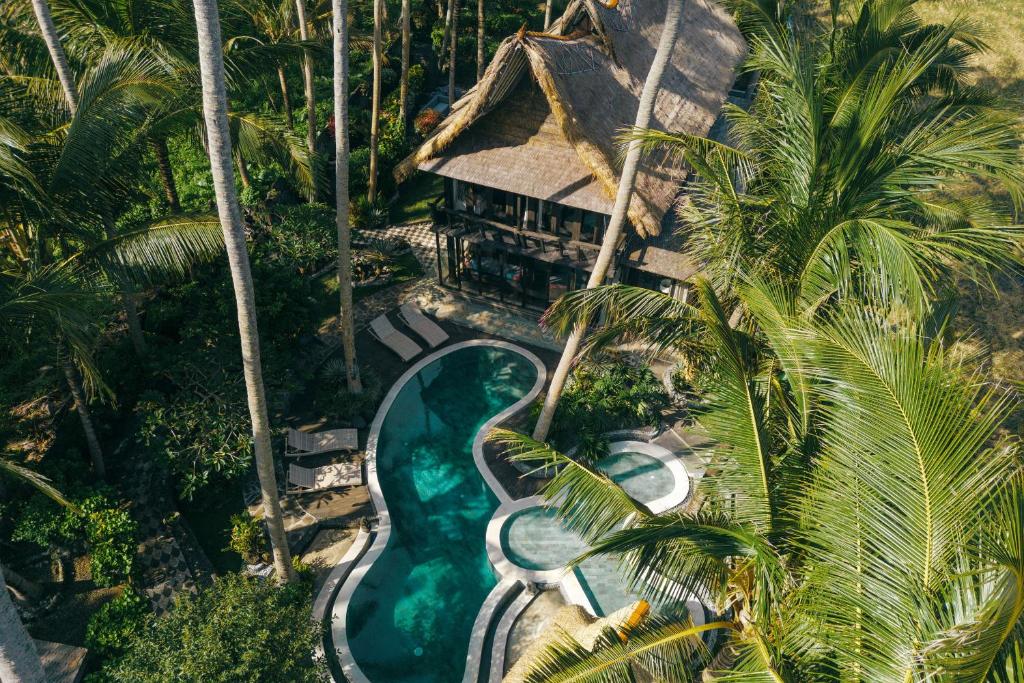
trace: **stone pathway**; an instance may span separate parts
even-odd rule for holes
[[[141,577],[142,591],[149,599],[156,615],[161,616],[173,607],[175,597],[183,592],[195,595],[197,591],[195,576],[189,566],[176,536],[173,521],[170,525],[166,521],[176,516],[176,508],[166,492],[166,482],[159,468],[149,461],[135,463],[128,494],[135,503],[132,512],[139,525],[140,538],[145,539],[138,545],[137,564]]]

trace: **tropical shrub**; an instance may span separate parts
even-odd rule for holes
[[[425,137],[433,131],[441,121],[442,117],[440,113],[433,109],[425,109],[416,115],[414,122],[414,130],[420,137]]]
[[[313,683],[325,680],[326,672],[323,662],[313,660],[313,652],[320,639],[320,628],[312,622],[309,586],[298,582],[284,586],[238,574],[229,574],[215,580],[213,585],[202,590],[196,597],[184,597],[169,614],[153,622],[150,628],[137,631],[129,642],[124,657],[106,666],[103,672],[110,681],[126,683],[163,683],[167,681],[203,681],[211,683],[233,683],[239,681],[259,681],[263,683]]]
[[[118,596],[105,604],[93,614],[89,621],[86,632],[86,645],[92,654],[105,661],[111,660],[121,655],[132,641],[136,634],[143,628],[150,613],[149,601],[129,586]]]
[[[239,554],[244,562],[248,564],[254,564],[265,559],[266,551],[266,541],[263,528],[259,521],[246,511],[239,514],[232,515],[229,549]]]
[[[112,507],[102,498],[93,498],[83,502],[82,507],[86,521],[86,531],[90,555],[90,565],[93,581],[100,587],[112,586],[132,578],[136,554],[138,525],[125,507]]]

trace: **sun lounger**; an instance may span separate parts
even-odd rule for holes
[[[422,348],[407,336],[396,330],[384,314],[370,322],[370,332],[379,341],[400,356],[403,361],[408,361],[422,352]]]
[[[293,464],[289,466],[288,478],[289,482],[289,493],[321,491],[339,487],[360,485],[364,483],[361,463],[355,462],[345,462],[326,465],[314,468],[308,468]]]
[[[408,327],[429,344],[430,348],[435,348],[448,340],[449,336],[442,328],[423,314],[414,302],[407,302],[400,307],[398,315]]]
[[[338,451],[352,451],[358,449],[358,431],[352,428],[337,429],[311,433],[302,432],[289,427],[285,451],[286,456],[298,457]]]

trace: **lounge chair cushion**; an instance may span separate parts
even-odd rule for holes
[[[358,449],[358,430],[351,428],[335,429],[312,433],[303,432],[289,428],[287,441],[289,449],[300,454],[308,454],[325,453],[335,451],[349,451]]]
[[[407,302],[400,307],[399,314],[407,325],[433,348],[442,344],[449,339],[449,335],[438,325],[423,314],[414,302]]]
[[[370,322],[371,331],[377,339],[401,357],[403,361],[408,361],[422,352],[422,348],[407,336],[396,330],[384,314]]]
[[[289,466],[289,482],[295,487],[310,491],[324,490],[338,487],[359,485],[363,484],[362,468],[359,462],[342,462],[309,469],[295,464]]]

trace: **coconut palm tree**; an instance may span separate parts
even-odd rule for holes
[[[333,46],[334,76],[335,162],[336,223],[339,247],[338,256],[338,276],[340,305],[339,320],[348,389],[351,393],[360,393],[362,388],[355,350],[352,288],[351,239],[349,216],[348,164],[349,160],[348,107],[348,48],[347,25],[347,0],[333,0],[334,32]]]
[[[377,194],[378,158],[379,151],[378,146],[380,123],[382,64],[382,42],[383,0],[373,0],[373,29],[372,62],[373,74],[371,100],[371,122],[368,191],[368,200],[371,205],[376,201]]]
[[[484,0],[478,0],[477,5],[477,74],[476,79],[478,83],[482,79],[485,68],[485,5]]]
[[[732,104],[724,108],[733,145],[681,134],[636,130],[624,136],[631,144],[640,141],[645,149],[662,148],[680,156],[697,172],[679,217],[689,235],[688,250],[699,259],[719,292],[728,293],[737,272],[778,272],[790,283],[797,283],[801,305],[810,310],[842,298],[867,296],[912,315],[921,316],[955,269],[983,278],[988,269],[1010,266],[1018,231],[1006,226],[1009,217],[989,202],[957,200],[944,190],[964,177],[1000,184],[1019,202],[1024,196],[1024,182],[1013,112],[961,81],[978,42],[962,21],[945,28],[921,24],[909,2],[865,2],[850,22],[833,26],[826,37],[831,50],[814,52],[787,15],[765,14],[755,0],[748,0],[741,18],[754,46],[748,67],[760,71],[760,90],[749,112]],[[561,387],[555,374],[535,436],[542,441]]]
[[[706,280],[696,284],[698,305],[663,302],[682,339],[700,338],[704,353],[694,392],[700,398],[696,419],[713,444],[700,495],[684,511],[653,515],[606,477],[532,439],[504,431],[491,436],[510,447],[515,458],[562,468],[543,491],[567,524],[592,543],[589,554],[617,557],[636,592],[657,604],[673,603],[693,594],[705,596],[718,616],[702,627],[664,616],[631,631],[625,644],[612,639],[590,652],[568,638],[552,643],[526,680],[610,680],[634,680],[638,668],[656,675],[672,664],[683,681],[700,633],[717,630],[722,643],[708,673],[717,680],[1015,680],[1024,665],[1024,603],[1016,598],[1024,559],[1024,486],[1017,447],[997,438],[1001,423],[1018,405],[1016,398],[983,382],[975,370],[952,361],[942,343],[923,333],[924,325],[886,326],[876,312],[852,303],[838,307],[828,321],[809,320],[800,310],[795,291],[780,284],[747,277],[735,288],[743,322],[733,327],[731,312]],[[656,333],[647,341],[659,348],[665,339]]]
[[[311,156],[316,154],[316,120],[315,95],[313,77],[313,58],[308,46],[304,51],[303,70],[304,90],[307,112],[307,147]],[[305,0],[295,0],[297,17],[301,40],[307,43],[310,39],[309,24],[306,14]]]
[[[400,85],[400,119],[404,127],[408,124],[409,77],[411,42],[411,0],[402,0],[401,21],[401,39],[402,43]]]
[[[32,7],[38,23],[40,31],[45,42],[54,68],[58,76],[69,109],[73,114],[78,105],[78,93],[73,73],[72,73],[53,20],[47,0],[32,0]]]
[[[603,237],[602,245],[592,270],[587,287],[592,288],[603,284],[625,224],[627,210],[634,190],[641,152],[641,140],[633,140],[629,144],[621,173],[611,219]],[[642,90],[635,121],[635,128],[644,130],[648,127],[663,74],[674,49],[682,12],[682,1],[670,0],[667,4],[665,18],[658,45]],[[579,348],[587,324],[584,320],[569,337],[554,373],[532,437],[540,442],[546,439],[566,380]]]
[[[454,105],[456,98],[456,67],[458,39],[458,17],[460,9],[458,0],[449,0],[449,33],[448,54],[449,58],[448,71],[448,98],[449,110]]]
[[[231,151],[218,6],[216,0],[194,0],[203,91],[203,106],[214,187],[235,294],[244,373],[250,414],[253,427],[255,460],[263,498],[264,512],[269,533],[276,572],[280,581],[286,582],[295,578],[284,528],[271,446],[270,429],[262,371],[252,278],[242,221],[234,186],[231,162]]]

